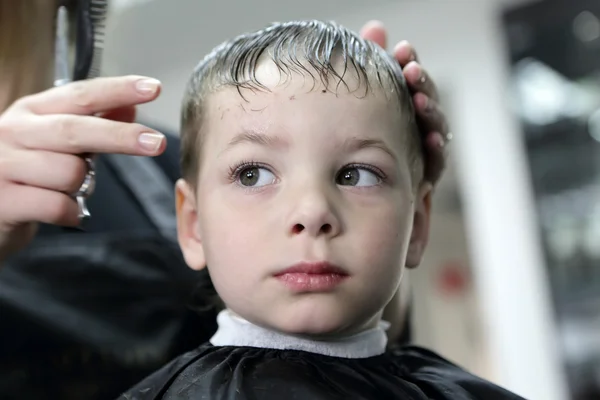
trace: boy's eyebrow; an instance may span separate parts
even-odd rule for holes
[[[244,130],[238,134],[231,139],[227,146],[226,150],[238,144],[246,142],[251,143],[258,144],[263,146],[272,147],[282,147],[287,146],[287,142],[279,137],[269,135],[251,130]]]
[[[353,137],[346,140],[344,146],[347,150],[352,151],[356,151],[361,149],[370,148],[375,148],[383,151],[392,157],[394,161],[398,161],[397,156],[385,142],[385,141],[378,139],[365,139]]]
[[[280,137],[276,136],[267,135],[263,133],[252,130],[245,129],[231,139],[224,152],[241,143],[252,143],[267,147],[278,148],[285,147],[289,143]],[[397,161],[397,156],[383,140],[379,139],[366,139],[354,137],[346,140],[343,146],[346,150],[351,152],[367,148],[375,148],[381,150],[389,155],[395,161]]]

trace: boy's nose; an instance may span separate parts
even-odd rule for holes
[[[320,227],[314,227],[308,224],[296,223],[292,228],[292,234],[299,234],[306,230],[308,234],[315,236],[322,235],[326,235],[332,232],[333,229],[331,224],[327,223],[322,224]],[[306,229],[308,225],[308,230]]]
[[[341,224],[336,212],[335,207],[325,194],[318,191],[313,191],[310,193],[305,193],[296,203],[291,213],[291,217],[288,224],[289,234],[293,236],[298,235],[308,235],[314,237],[334,237],[340,234]]]

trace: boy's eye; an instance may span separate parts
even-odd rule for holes
[[[355,167],[348,167],[341,170],[338,175],[336,179],[336,183],[340,185],[349,186],[357,186],[361,187],[370,186],[374,186],[380,183],[381,179],[373,172],[365,168]]]
[[[239,176],[239,181],[241,185],[249,187],[259,187],[267,185],[274,183],[276,178],[272,172],[265,168],[254,166],[251,167],[247,167],[240,171]]]

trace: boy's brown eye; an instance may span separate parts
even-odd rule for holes
[[[244,169],[240,171],[239,176],[239,183],[244,186],[251,187],[258,187],[267,185],[271,184],[275,182],[275,178],[274,174],[270,171],[268,169],[256,166],[251,166]]]

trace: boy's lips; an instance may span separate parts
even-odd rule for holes
[[[325,262],[302,262],[294,265],[274,274],[275,278],[294,291],[299,292],[321,292],[331,290],[343,282],[350,275],[343,269],[335,265]]]

